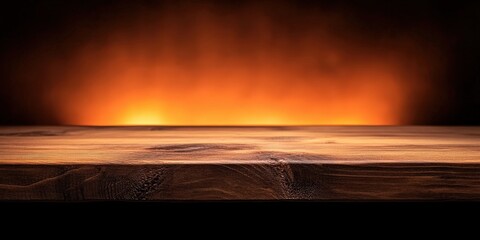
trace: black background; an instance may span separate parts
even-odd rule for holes
[[[437,1],[289,1],[298,7],[323,10],[334,9],[347,12],[355,19],[352,31],[373,38],[415,28],[419,22],[428,22],[429,29],[412,30],[412,34],[418,34],[427,39],[433,48],[442,49],[441,59],[446,63],[445,69],[441,69],[442,75],[435,78],[435,99],[422,101],[411,112],[409,124],[457,125],[480,125],[480,76],[480,3],[456,1],[445,2]],[[44,78],[28,82],[18,78],[19,70],[28,72],[31,61],[35,61],[39,46],[43,46],[42,51],[53,51],[60,54],[75,46],[76,42],[72,33],[77,25],[81,24],[86,34],[95,34],[87,29],[94,29],[99,24],[108,20],[113,13],[122,16],[127,20],[131,11],[140,6],[150,8],[162,8],[162,1],[62,1],[58,0],[40,1],[8,1],[2,1],[0,8],[0,125],[46,124],[60,124],[54,112],[38,100],[38,93],[46,87]],[[209,1],[225,8],[234,9],[237,4],[245,4],[245,1]],[[265,1],[273,9],[279,1]]]

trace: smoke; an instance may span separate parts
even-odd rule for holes
[[[166,2],[152,6],[141,5],[102,14],[103,19],[73,18],[67,27],[68,38],[54,51],[48,51],[56,39],[47,38],[32,62],[31,71],[14,73],[24,79],[44,78],[44,86],[41,90],[41,99],[62,124],[110,125],[137,124],[196,125],[327,124],[406,124],[411,110],[420,98],[428,98],[433,69],[438,68],[433,51],[425,48],[426,40],[414,34],[418,29],[398,30],[394,33],[372,32],[359,28],[354,15],[347,11],[335,8],[311,9],[286,2],[271,4],[249,2],[224,4],[200,2]]]

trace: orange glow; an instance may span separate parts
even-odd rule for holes
[[[196,8],[188,13],[190,17],[180,21],[175,15],[167,13],[155,14],[145,12],[132,23],[133,29],[127,29],[119,22],[104,27],[98,37],[85,43],[82,47],[73,52],[68,61],[52,59],[48,77],[59,80],[48,96],[48,101],[58,112],[60,118],[64,124],[95,125],[299,125],[332,124],[402,124],[405,114],[414,97],[423,94],[421,87],[415,82],[424,76],[421,70],[410,67],[409,62],[415,54],[399,40],[384,48],[369,47],[331,34],[335,21],[325,17],[325,24],[313,27],[288,37],[281,35],[283,30],[259,12],[246,18],[241,11],[231,16],[224,16],[211,9]]]
[[[125,125],[157,125],[164,124],[162,117],[158,108],[152,107],[148,107],[143,109],[135,108],[125,111],[123,115],[116,120],[114,124]],[[104,123],[108,123],[108,120]]]

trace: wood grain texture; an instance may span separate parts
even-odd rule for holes
[[[355,127],[346,127],[6,127],[0,128],[0,200],[149,200],[284,199],[354,200],[367,199],[480,199],[480,127]]]

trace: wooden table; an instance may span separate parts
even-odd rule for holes
[[[480,199],[480,127],[373,126],[343,127],[140,127],[0,127],[0,200],[145,200],[260,199],[264,200],[281,199],[355,200],[360,199]]]

